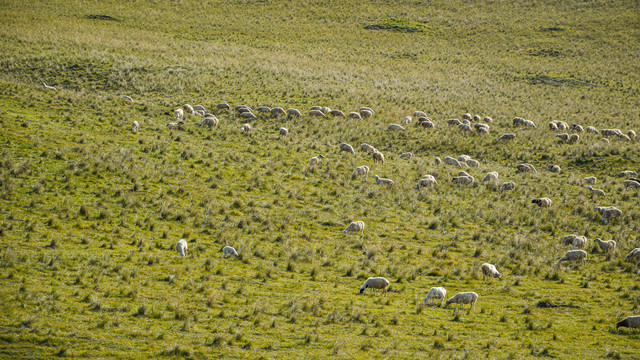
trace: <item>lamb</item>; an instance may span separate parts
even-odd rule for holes
[[[377,150],[372,146],[368,144],[364,143],[360,145],[360,150],[368,153],[372,153],[373,152]]]
[[[634,180],[630,180],[624,180],[623,182],[623,186],[624,184],[625,188],[631,187],[636,189],[640,188],[640,183]]]
[[[605,196],[605,192],[604,191],[600,189],[594,188],[590,185],[586,187],[589,190],[592,197],[595,195]]]
[[[355,155],[355,152],[352,146],[346,143],[340,143],[339,146],[339,150],[341,151],[348,152],[354,155]]]
[[[456,167],[462,167],[462,165],[459,160],[453,158],[448,156],[447,155],[444,159],[444,163],[450,165],[452,165]]]
[[[572,144],[578,142],[580,138],[579,135],[575,134],[571,134],[566,142]]]
[[[410,116],[406,116],[403,120],[403,125],[407,125],[411,123],[412,119],[412,117]]]
[[[442,299],[440,305],[440,307],[442,307],[445,301],[446,294],[446,290],[442,287],[432,287],[429,291],[425,298],[424,303],[425,305],[429,305],[431,301],[431,300]]]
[[[346,118],[346,116],[342,111],[338,110],[332,110],[328,113],[332,116],[335,117],[341,117]]]
[[[309,160],[309,164],[311,165],[315,165],[319,163],[324,157],[323,155],[318,155],[318,156],[310,158]]]
[[[636,267],[640,261],[640,248],[636,248],[631,251],[628,254],[625,258],[626,263],[627,262],[631,262],[632,259],[634,259]]]
[[[561,172],[561,170],[560,166],[551,164],[550,163],[547,167],[550,172],[552,172],[556,173]]]
[[[433,186],[438,184],[434,177],[430,175],[428,175],[424,178],[419,180],[417,184],[414,188],[414,189],[419,190],[425,187],[432,188]]]
[[[176,109],[174,112],[174,118],[178,121],[182,120],[184,117],[184,113],[183,109]]]
[[[458,176],[452,178],[452,182],[456,184],[469,185],[473,183],[474,182],[474,178],[471,176]]]
[[[508,140],[512,140],[515,139],[516,135],[512,133],[507,133],[509,134],[504,134],[498,138],[498,141]]]
[[[372,118],[374,114],[370,109],[362,108],[359,112],[362,118],[364,119],[368,118]]]
[[[233,256],[238,257],[239,255],[236,250],[232,247],[230,246],[226,246],[222,248],[224,258],[228,258],[229,256]]]
[[[252,128],[251,125],[246,123],[241,126],[240,132],[243,133],[248,133],[250,132]]]
[[[298,110],[294,108],[290,108],[286,110],[287,118],[288,119],[290,119],[294,117],[299,118],[303,117],[302,116],[302,115],[299,110]]]
[[[368,166],[364,165],[362,166],[356,167],[351,176],[352,180],[353,179],[358,176],[364,175],[364,179],[366,179],[370,170]]]
[[[219,110],[230,110],[230,107],[228,103],[219,103],[216,105],[216,109]]]
[[[533,199],[532,202],[533,203],[537,204],[539,207],[543,207],[547,208],[551,205],[552,201],[548,198],[536,198],[538,199]]]
[[[470,159],[466,161],[466,164],[471,167],[475,168],[479,167],[480,163],[476,160],[472,159]]]
[[[483,275],[483,279],[487,279],[485,278],[488,277],[501,278],[501,274],[499,273],[494,265],[487,263],[485,263],[481,265],[481,271]]]
[[[326,115],[320,110],[312,110],[308,112],[309,116],[314,116],[319,117],[326,118]]]
[[[451,126],[458,126],[462,123],[457,119],[448,119],[447,122],[448,125]]]
[[[219,121],[215,116],[211,115],[206,117],[197,125],[201,127],[204,126],[213,127],[217,127],[219,123]]]
[[[289,134],[289,130],[286,128],[282,127],[280,128],[279,129],[279,134],[280,138],[284,138],[285,137]]]
[[[358,221],[354,222],[351,222],[343,231],[343,235],[347,235],[349,232],[353,232],[357,233],[360,232],[360,236],[362,237],[364,232],[365,224],[363,221]]]
[[[586,261],[587,256],[587,252],[583,250],[568,250],[563,257],[559,259],[558,263],[565,261],[572,261],[579,260],[584,264]]]
[[[187,242],[185,239],[181,239],[177,242],[176,246],[176,250],[178,254],[182,257],[185,257],[186,255],[187,250],[188,246]]]
[[[129,96],[125,95],[122,95],[121,98],[122,101],[127,104],[131,104],[133,103],[133,99]]]
[[[348,117],[354,119],[361,120],[363,119],[359,112],[349,112],[348,115]]]
[[[482,179],[482,183],[484,186],[485,182],[492,182],[498,179],[499,177],[499,176],[498,172],[490,172],[485,175],[486,176]]]
[[[515,183],[513,182],[504,182],[500,187],[499,189],[500,193],[507,190],[514,190],[515,188]]]
[[[373,175],[373,177],[378,185],[382,185],[383,184],[389,186],[387,187],[392,187],[394,183],[391,179],[385,178],[381,178],[377,175]]]
[[[598,238],[597,238],[593,241],[597,243],[599,247],[603,250],[605,254],[609,252],[609,250],[615,251],[616,246],[616,242],[613,240],[604,241]]]
[[[626,327],[629,329],[629,333],[631,333],[633,329],[640,329],[640,316],[627,316],[626,318],[616,323],[616,329],[617,329],[621,327]]]
[[[462,309],[464,304],[471,304],[469,311],[473,309],[478,298],[478,294],[474,292],[459,292],[451,298],[446,301],[444,308],[447,308],[451,304],[459,304],[458,310]]]
[[[384,159],[384,155],[380,152],[377,150],[375,150],[372,155],[374,163],[378,163],[379,161],[383,166],[385,161]]]
[[[271,109],[270,113],[272,117],[286,116],[287,113],[286,112],[282,107],[275,107]]]
[[[587,177],[583,178],[583,181],[588,184],[595,184],[597,182],[597,178],[594,176],[589,176],[591,177]]]
[[[532,172],[535,174],[537,174],[537,172],[534,166],[530,164],[526,163],[524,163],[516,166],[516,169],[520,172]]]
[[[190,104],[186,104],[182,106],[185,113],[193,115],[194,113],[194,109]]]
[[[400,159],[410,159],[413,155],[413,153],[409,152],[405,152],[407,153],[404,153],[400,155],[399,156]]]
[[[406,129],[400,125],[396,124],[391,124],[389,125],[388,126],[388,130],[390,130],[394,131],[399,130],[403,131]]]
[[[605,224],[610,220],[621,216],[622,212],[618,209],[614,207],[600,207],[596,206],[595,211],[602,215],[602,220],[603,224]]]
[[[239,114],[239,117],[245,119],[256,120],[257,118],[252,112],[248,111],[249,112],[243,112]]]
[[[376,289],[382,290],[382,292],[386,297],[388,286],[389,288],[390,282],[386,278],[382,277],[369,277],[365,282],[359,289],[360,294],[364,293],[365,289],[371,288],[375,296]]]
[[[137,133],[138,132],[139,124],[137,121],[134,121],[132,124],[132,129],[130,130],[134,133]]]

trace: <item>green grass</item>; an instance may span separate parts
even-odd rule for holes
[[[82,1],[4,1],[0,7],[0,243],[0,357],[7,358],[319,358],[452,358],[633,358],[639,352],[638,335],[615,330],[615,321],[639,311],[638,267],[623,261],[628,250],[638,247],[639,192],[623,188],[615,174],[623,170],[639,171],[638,144],[583,133],[577,145],[560,144],[545,124],[554,119],[599,128],[640,129],[637,2],[629,1],[498,2],[301,2]],[[231,113],[219,113],[220,125],[215,129],[196,127],[199,118],[187,118],[182,131],[167,129],[173,110],[187,103],[213,109],[218,102],[300,109],[304,115],[313,104],[351,112],[368,105],[377,112],[373,119],[362,121],[302,117],[299,121],[259,117],[248,137],[238,133],[242,122]],[[460,291],[476,291],[481,297],[472,313],[421,305],[431,286],[444,286],[450,296]],[[470,188],[450,184],[458,169],[435,164],[434,157],[468,155],[481,162],[480,168],[468,170],[477,180]],[[587,265],[555,264],[566,250],[559,240],[571,232],[589,237]],[[464,135],[445,122],[466,112],[494,118],[488,136]],[[359,296],[356,291],[368,276],[385,276],[392,282],[388,297]],[[386,130],[417,109],[427,112],[437,127],[424,130],[412,124],[401,134]],[[371,144],[386,154],[386,165],[374,164],[370,156],[338,153],[338,143]],[[354,167],[363,165],[396,183],[392,190],[349,178]],[[500,181],[515,181],[516,190],[502,194],[478,182],[488,171],[499,171]],[[604,226],[592,208],[612,204],[624,211],[622,218]],[[616,240],[621,251],[609,259],[592,244],[595,237]],[[606,197],[591,199],[581,179],[594,174]],[[416,181],[429,172],[440,182],[434,190],[413,191]],[[478,267],[485,262],[494,263],[504,278],[484,281]],[[350,220],[366,222],[365,237],[341,235]],[[537,129],[514,128],[510,119],[517,116],[536,121]],[[180,237],[189,240],[188,256],[180,259],[173,248]],[[538,175],[517,174],[515,166],[526,161],[537,167]],[[537,209],[530,199],[545,196],[554,200],[550,209]],[[225,261],[221,248],[234,245],[242,258]],[[308,159],[321,153],[326,157],[318,166],[308,166]],[[513,142],[497,142],[502,133],[518,134]],[[553,162],[564,169],[559,175],[545,170]],[[278,127],[288,127],[290,136],[279,140]],[[140,122],[139,134],[129,132],[132,121]],[[411,160],[398,160],[399,153],[414,152]],[[120,101],[122,94],[134,98],[132,106]],[[59,90],[44,91],[40,79]],[[540,304],[571,305],[551,308]]]

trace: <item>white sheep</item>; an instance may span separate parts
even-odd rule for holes
[[[609,139],[605,138],[601,138],[601,141],[604,143],[608,144],[610,143]]]
[[[483,122],[488,123],[492,123],[493,121],[493,119],[491,117],[487,116],[485,116],[482,120]]]
[[[329,107],[323,106],[321,109],[322,112],[326,115],[326,114],[330,114],[332,110]]]
[[[282,127],[278,130],[280,138],[284,138],[285,137],[289,134],[289,130],[286,128]]]
[[[501,278],[501,274],[496,269],[495,265],[487,263],[485,263],[481,265],[481,271],[483,275],[483,279],[487,279],[485,278],[488,277]]]
[[[364,293],[365,289],[371,288],[375,296],[376,293],[376,289],[381,290],[386,297],[388,286],[389,288],[390,282],[386,278],[382,277],[369,277],[365,282],[359,289],[360,294]]]
[[[465,171],[459,171],[457,175],[458,176],[472,176],[469,174]]]
[[[472,115],[468,113],[466,113],[461,116],[461,118],[464,120],[471,121],[472,119]]]
[[[558,262],[579,260],[584,264],[586,261],[587,256],[587,252],[583,250],[568,250],[564,255],[562,258],[560,258]]]
[[[466,161],[466,163],[469,167],[478,168],[480,164],[477,160],[471,159],[470,159]]]
[[[631,138],[628,136],[624,134],[620,134],[619,133],[618,138],[628,141],[631,141]]]
[[[438,157],[437,156],[434,160],[435,164],[438,165],[442,164],[442,160]]]
[[[609,250],[614,251],[615,251],[616,246],[616,242],[613,240],[604,241],[598,238],[594,239],[594,242],[598,244],[599,247],[603,250],[605,254],[609,252]]]
[[[558,130],[557,124],[555,122],[551,122],[549,124],[548,123],[549,129],[553,131]]]
[[[532,200],[532,203],[536,204],[540,207],[544,207],[547,208],[551,206],[552,202],[549,198],[544,197],[542,198],[537,198]]]
[[[376,149],[372,154],[373,158],[373,162],[376,163],[380,162],[383,166],[385,161],[384,155],[381,152]]]
[[[250,124],[246,123],[242,125],[240,131],[242,133],[248,133],[250,132],[252,128]]]
[[[606,224],[609,220],[622,216],[622,211],[614,207],[600,207],[596,206],[595,211],[602,215],[602,222]]]
[[[412,119],[412,117],[410,116],[406,116],[403,120],[403,125],[407,125],[411,123]]]
[[[133,133],[137,133],[138,132],[139,124],[137,121],[133,121],[131,130]]]
[[[554,136],[558,138],[563,142],[567,142],[569,138],[569,134],[565,133],[560,133],[562,134],[557,134]]]
[[[595,184],[597,182],[597,178],[594,176],[589,176],[591,177],[587,177],[583,178],[583,181],[588,184]]]
[[[459,304],[458,310],[462,309],[464,304],[470,304],[470,308],[469,311],[473,310],[478,298],[478,294],[474,292],[459,292],[451,298],[447,300],[444,307],[447,308],[451,304]]]
[[[248,111],[247,112],[243,112],[238,115],[240,118],[252,120],[256,120],[257,118],[252,112]]]
[[[468,155],[460,155],[457,159],[458,161],[462,163],[462,162],[466,162],[465,163],[469,160],[471,160],[471,157]]]
[[[326,118],[326,115],[320,110],[310,110],[308,114],[310,116],[312,116]]]
[[[364,143],[360,145],[360,150],[368,153],[372,153],[376,151],[376,149],[372,146],[366,143]]]
[[[201,110],[194,110],[194,115],[200,116],[201,117],[205,116],[205,111]]]
[[[629,170],[625,170],[623,171],[622,171],[615,176],[620,177],[627,177],[636,176],[638,175],[637,172]]]
[[[179,109],[181,108],[174,110],[174,116],[175,120],[179,121],[183,119],[184,117],[184,113],[183,109]]]
[[[474,182],[474,178],[471,176],[458,176],[452,178],[452,182],[456,184],[467,185],[469,185],[473,183]]]
[[[587,133],[599,134],[599,132],[595,127],[591,126],[587,126],[585,129]]]
[[[605,196],[605,192],[601,189],[594,188],[590,185],[586,187],[589,190],[592,197],[596,195]]]
[[[270,114],[271,112],[271,108],[266,106],[261,106],[255,109],[259,113],[266,114]]]
[[[448,125],[451,126],[459,126],[461,124],[460,120],[456,119],[448,119],[447,122]]]
[[[290,108],[286,110],[287,118],[288,119],[290,119],[294,117],[299,118],[303,117],[302,116],[301,112],[298,110],[294,108]]]
[[[328,113],[332,116],[335,117],[341,117],[346,118],[346,116],[343,111],[337,110],[332,110]]]
[[[586,245],[587,239],[585,236],[581,236],[573,234],[569,234],[571,235],[566,235],[562,238],[561,243],[563,245],[572,245],[571,249],[574,249],[578,247],[583,247]]]
[[[201,112],[205,113],[207,112],[205,108],[203,107],[205,106],[200,105],[196,105],[194,106],[193,107],[194,111],[203,111]]]
[[[572,144],[578,142],[580,138],[578,134],[571,134],[566,142]]]
[[[584,128],[580,125],[576,124],[571,124],[570,127],[571,130],[581,133],[583,133],[585,132]]]
[[[556,165],[550,164],[546,166],[550,172],[558,173],[562,171],[561,170],[560,166]]]
[[[229,246],[226,246],[222,248],[224,258],[228,258],[229,256],[233,256],[237,257],[239,256],[237,252],[233,247]]]
[[[339,150],[341,151],[348,152],[354,155],[355,155],[355,152],[352,146],[346,143],[340,143],[339,146]]]
[[[558,129],[564,130],[568,130],[569,129],[569,125],[566,122],[562,121],[555,121],[556,125],[557,125]]]
[[[414,111],[412,115],[414,116],[412,117],[427,117],[426,113],[422,111]]]
[[[219,123],[219,121],[215,116],[211,115],[206,117],[197,125],[201,127],[204,126],[213,127],[217,127]]]
[[[230,110],[230,107],[228,103],[219,103],[216,105],[216,109],[219,110]]]
[[[524,163],[516,166],[516,169],[520,172],[531,172],[535,174],[537,174],[537,172],[534,166],[530,164],[526,163]]]
[[[636,267],[640,261],[640,248],[635,248],[629,252],[625,258],[626,263],[627,262],[631,262],[632,258],[635,262]]]
[[[629,179],[623,181],[623,184],[625,188],[629,188],[629,187],[637,189],[640,188],[640,183],[634,180]]]
[[[512,133],[507,133],[509,134],[504,134],[498,138],[498,141],[508,140],[512,140],[515,139],[516,135]]]
[[[635,131],[634,130],[630,130],[627,132],[627,136],[631,139],[635,139],[636,137],[637,136]]]
[[[287,114],[285,110],[281,107],[275,107],[271,109],[270,113],[272,117],[286,116]]]
[[[362,116],[357,112],[349,112],[348,115],[348,117],[353,119],[362,120]]]
[[[322,111],[322,107],[320,106],[312,106],[310,109],[310,111],[319,110],[317,111]]]
[[[516,118],[513,118],[513,124],[517,126],[518,125],[524,125],[526,120],[522,118],[518,117],[514,117]]]
[[[355,222],[351,222],[343,231],[343,235],[347,235],[349,232],[353,232],[357,233],[360,232],[360,236],[363,237],[364,227],[365,229],[365,223],[362,221],[357,221]]]
[[[466,124],[460,124],[458,127],[461,132],[473,132],[473,130],[470,125]]]
[[[374,115],[373,111],[372,111],[369,109],[362,108],[359,112],[361,116],[363,119],[372,118]]]
[[[499,189],[500,194],[501,193],[504,191],[510,190],[514,190],[515,188],[515,183],[513,182],[505,182],[503,183],[502,183]]]
[[[475,122],[474,127],[478,132],[482,131],[479,129],[484,128],[488,132],[490,128],[489,125],[482,123],[476,123]]]
[[[194,113],[194,109],[190,104],[186,104],[182,106],[185,113],[193,115]]]
[[[388,125],[388,130],[397,131],[405,131],[405,128],[400,125],[396,124],[392,124]]]
[[[409,152],[405,152],[407,153],[404,153],[400,155],[399,156],[400,159],[410,159],[413,155],[413,153]]]
[[[423,127],[424,128],[435,128],[435,124],[432,121],[428,120],[424,120],[420,121],[420,119],[424,119],[425,118],[420,118],[417,124],[418,125]]]
[[[419,190],[424,187],[433,188],[435,184],[436,185],[438,184],[435,178],[431,175],[426,175],[424,178],[420,179],[414,188],[414,189]]]
[[[374,114],[375,116],[375,114],[374,110],[368,107],[361,107],[359,110],[359,112],[364,112],[362,111],[370,112],[372,117]],[[363,116],[364,118],[364,115]]]
[[[616,329],[617,329],[621,327],[627,327],[630,333],[635,329],[640,329],[640,316],[627,316],[626,318],[616,323]]]
[[[529,120],[525,120],[524,122],[524,126],[527,127],[534,128],[535,130],[536,126],[534,122]]]
[[[319,163],[320,163],[321,159],[325,158],[324,157],[324,156],[320,154],[315,157],[310,158],[308,162],[309,162],[310,165],[315,165]]]
[[[498,172],[490,172],[485,175],[486,176],[482,179],[482,183],[483,185],[487,182],[492,182],[498,179],[499,177],[499,176]]]
[[[365,180],[366,179],[370,170],[368,166],[364,165],[355,168],[351,176],[352,180],[353,179],[358,176],[363,176]]]
[[[452,165],[456,167],[462,167],[462,163],[458,160],[454,158],[447,156],[443,159],[445,164]],[[465,164],[466,166],[466,163]]]
[[[387,185],[388,187],[392,187],[394,183],[391,179],[385,178],[381,178],[377,175],[373,175],[373,177],[378,185]]]
[[[188,246],[187,242],[185,239],[181,239],[177,242],[176,246],[176,250],[178,254],[182,257],[185,257],[186,255],[187,250]]]
[[[432,287],[429,291],[424,300],[424,304],[429,305],[431,301],[432,300],[441,299],[440,307],[442,307],[445,301],[446,296],[446,292],[445,288],[441,287]]]
[[[172,122],[167,124],[167,127],[170,129],[181,129],[181,126],[184,125],[184,122],[181,120],[177,122]]]

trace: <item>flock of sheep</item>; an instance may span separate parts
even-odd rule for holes
[[[621,140],[632,141],[637,137],[635,131],[629,130],[626,135],[617,129],[608,129],[598,130],[591,126],[570,125],[562,121],[554,121],[548,124],[551,131],[566,130],[577,132],[570,135],[564,133],[555,135],[564,143],[574,143],[580,140],[578,133],[589,133],[616,137]],[[431,287],[423,302],[428,306],[432,300],[441,300],[445,307],[451,304],[459,304],[457,311],[465,304],[470,304],[469,312],[474,308],[479,296],[474,292],[459,292],[445,302],[446,290],[441,287]],[[184,123],[185,114],[202,117],[199,126],[217,127],[219,123],[218,118],[200,105],[192,106],[187,104],[173,112],[176,121],[168,124],[168,128],[180,128]],[[490,124],[494,121],[489,117],[481,118],[477,115],[463,114],[462,120],[454,119],[447,120],[448,126],[456,126],[463,132],[482,134],[490,134]],[[587,240],[585,236],[567,235],[562,238],[561,243],[572,247],[557,262],[578,261],[585,263],[587,259],[587,251],[577,249],[586,247]],[[307,114],[311,117],[327,118],[327,116],[349,118],[359,120],[374,117],[375,113],[371,108],[363,107],[356,112],[346,113],[326,107],[313,106]],[[434,162],[438,165],[443,163],[459,168],[477,168],[480,163],[465,154],[455,158],[447,156],[442,159],[436,157]],[[263,106],[256,109],[257,114],[273,117],[302,118],[302,113],[296,109],[271,108]],[[379,289],[386,295],[390,282],[382,277],[371,277],[359,288],[362,294],[368,287],[375,293]],[[435,124],[423,111],[417,111],[403,119],[403,125],[409,125],[416,116],[416,124],[424,128],[435,128]],[[606,223],[621,216],[623,212],[612,206],[602,207],[598,206],[594,208],[601,216],[602,222]],[[371,156],[374,163],[385,164],[385,156],[371,144],[360,144],[359,150]],[[436,178],[428,173],[413,186],[415,190],[429,189],[438,185]],[[475,183],[474,177],[462,170],[450,180],[453,184],[468,185]],[[237,117],[246,120],[254,120],[258,118],[248,106],[241,105],[234,108]],[[593,241],[608,255],[617,250],[616,241],[596,239]],[[640,328],[640,316],[630,316],[616,323],[616,327]],[[343,230],[343,234],[358,233],[363,237],[365,225],[363,221],[352,222]],[[594,176],[583,178],[592,197],[604,195],[604,191],[591,187],[598,181]],[[484,263],[480,269],[484,277],[502,277],[493,264]],[[371,171],[367,165],[355,167],[351,175],[352,180],[361,176],[365,181]],[[514,125],[536,130],[537,127],[533,121],[517,117],[512,120]],[[640,248],[635,248],[628,253],[625,261],[634,261],[637,266],[640,261]],[[532,203],[542,208],[548,208],[553,204],[551,199],[544,197],[533,199]],[[517,172],[538,174],[533,165],[525,163],[516,166]],[[490,171],[483,177],[482,184],[493,183],[500,177],[497,171]],[[376,184],[390,187],[394,186],[394,180],[373,175]],[[640,189],[640,178],[630,178],[622,182],[625,187]],[[180,256],[186,256],[187,242],[182,238],[176,245],[176,250]],[[339,143],[338,151],[356,155],[354,147],[346,143]],[[499,192],[515,190],[515,182],[509,181],[501,184],[498,188]],[[233,247],[225,246],[222,250],[225,258],[239,255]],[[324,159],[324,155],[320,154],[308,160],[309,165],[317,165]],[[516,134],[509,133],[499,136],[498,142],[516,139]],[[406,131],[405,127],[398,124],[389,124],[388,131]],[[249,123],[243,123],[240,128],[240,133],[247,134],[253,129]],[[230,106],[224,102],[216,105],[217,111],[231,111]],[[559,166],[551,164],[547,167],[550,172],[562,172]],[[617,175],[626,177],[637,176],[636,172],[624,171]],[[289,134],[288,128],[281,127],[279,133],[281,139]],[[410,152],[400,154],[399,159],[409,159],[414,155]],[[132,127],[132,132],[138,132],[139,124],[135,121]],[[128,97],[122,97],[127,102],[133,101]],[[603,141],[609,142],[608,138],[602,137]]]

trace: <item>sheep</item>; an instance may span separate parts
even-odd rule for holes
[[[472,119],[472,118],[471,114],[467,113],[466,113],[461,116],[461,118],[464,120],[471,121]]]
[[[474,292],[459,292],[451,298],[446,301],[444,308],[447,308],[451,304],[459,304],[458,310],[462,309],[464,304],[470,304],[470,308],[469,311],[473,310],[478,298],[478,294]]]
[[[230,110],[230,107],[228,103],[219,103],[216,105],[216,109],[219,110]]]
[[[200,105],[196,105],[194,106],[193,107],[194,111],[203,111],[201,112],[205,113],[207,112],[205,108],[203,107],[205,106]]]
[[[246,133],[248,134],[251,130],[252,128],[250,124],[245,123],[245,124],[242,125],[240,131],[242,133]]]
[[[290,108],[286,110],[287,118],[288,119],[290,119],[294,117],[299,118],[303,117],[302,116],[302,115],[299,110],[298,110],[294,108]]]
[[[320,106],[312,106],[310,109],[310,111],[315,111],[313,110],[322,111],[322,107]]]
[[[534,203],[538,205],[540,207],[549,208],[552,203],[552,201],[548,198],[537,198],[532,200],[532,203]]]
[[[57,88],[52,86],[47,85],[45,82],[41,80],[41,84],[45,90],[50,90],[57,91]]]
[[[278,129],[280,138],[284,138],[285,137],[289,134],[289,130],[286,128],[282,127]]]
[[[428,120],[424,120],[422,121],[418,121],[417,125],[421,126],[424,128],[435,128],[435,124],[432,121]],[[419,118],[422,119],[424,118]]]
[[[369,153],[371,153],[377,150],[372,146],[366,143],[364,143],[360,145],[360,150]]]
[[[636,176],[638,175],[637,172],[628,170],[623,170],[625,171],[622,171],[615,176],[620,177],[627,177]]]
[[[131,130],[133,133],[137,133],[138,132],[139,124],[137,121],[133,121]]]
[[[354,155],[355,155],[355,152],[352,146],[346,143],[340,143],[339,146],[339,151],[349,152],[350,153]]]
[[[382,290],[382,292],[386,297],[388,286],[389,288],[390,282],[386,278],[382,277],[369,277],[365,282],[359,289],[360,294],[364,293],[365,289],[371,288],[374,294],[376,294],[376,289]]]
[[[388,130],[396,131],[398,130],[405,131],[405,128],[400,125],[396,124],[391,124],[389,125],[388,126]]]
[[[584,133],[585,131],[581,125],[575,124],[571,124],[570,127],[571,130],[581,133]]]
[[[585,129],[587,133],[599,134],[599,132],[595,127],[591,126],[587,126]]]
[[[485,116],[482,120],[483,122],[488,123],[492,123],[493,121],[493,119],[491,117],[487,116]]]
[[[376,163],[380,162],[383,166],[385,161],[384,156],[382,153],[377,150],[375,150],[372,154],[373,158],[373,162]]]
[[[476,130],[476,131],[480,131],[481,128],[485,128],[488,131],[490,127],[489,126],[489,125],[482,123],[476,123],[475,122],[474,127]]]
[[[640,183],[634,180],[625,180],[624,179],[623,184],[625,187],[626,188],[631,187],[636,189],[640,188]]]
[[[359,112],[361,116],[363,119],[372,118],[374,114],[371,110],[362,108]]]
[[[219,123],[219,121],[215,116],[211,115],[204,118],[204,119],[197,125],[201,127],[204,126],[213,127],[217,127]]]
[[[473,116],[473,122],[479,122],[481,121],[481,117],[480,116],[476,114],[476,115]]]
[[[477,160],[471,159],[469,160],[467,160],[466,163],[469,167],[478,168],[480,164]]]
[[[561,133],[563,134],[556,134],[555,137],[559,138],[561,141],[566,143],[567,142],[569,138],[569,134],[565,133]]]
[[[618,129],[603,129],[602,128],[601,133],[603,136],[618,136],[622,134],[622,132]]]
[[[328,107],[322,107],[321,110],[325,115],[331,113],[332,110]]]
[[[407,125],[411,123],[412,119],[412,117],[410,116],[406,116],[403,120],[403,125]]]
[[[525,120],[524,122],[524,126],[526,127],[537,128],[534,122],[529,120]]]
[[[635,139],[636,137],[636,132],[634,130],[630,130],[627,132],[627,136],[631,139]]]
[[[640,316],[627,316],[626,318],[616,323],[616,329],[617,329],[621,327],[627,327],[629,332],[630,333],[631,333],[633,329],[640,329]]]
[[[429,305],[431,301],[431,300],[442,299],[440,305],[440,307],[442,307],[445,301],[446,295],[446,290],[442,287],[432,287],[429,291],[424,300],[424,304]]]
[[[506,133],[508,134],[504,134],[498,138],[498,141],[508,140],[512,140],[515,139],[516,135],[512,133]]]
[[[181,239],[177,242],[176,246],[176,250],[178,254],[182,257],[185,257],[186,255],[187,250],[188,246],[187,242],[185,239]]]
[[[270,110],[270,113],[272,117],[286,116],[286,111],[281,107],[275,107]]]
[[[271,108],[266,106],[261,106],[256,109],[256,110],[258,113],[269,114],[271,113]]]
[[[614,219],[621,216],[622,212],[618,209],[614,207],[600,207],[596,206],[595,211],[602,215],[602,220],[603,224],[606,224],[609,220]]]
[[[562,238],[561,243],[563,245],[572,245],[571,249],[574,249],[578,247],[584,247],[588,239],[584,236],[580,236],[573,234],[569,234],[571,235],[566,235]]]
[[[595,184],[597,182],[597,178],[594,176],[589,176],[591,177],[587,177],[583,178],[583,181],[588,184]]]
[[[537,174],[537,172],[534,166],[530,164],[526,163],[524,163],[516,166],[516,168],[518,171],[519,172],[532,172],[535,174]]]
[[[499,176],[498,172],[490,172],[485,175],[486,176],[482,179],[482,183],[484,186],[485,182],[492,182],[498,179],[499,177]]]
[[[461,155],[457,158],[458,161],[462,163],[463,162],[467,163],[465,162],[469,160],[472,158],[468,155],[463,155],[465,154]]]
[[[456,184],[467,185],[469,185],[473,183],[474,182],[474,178],[471,176],[458,176],[452,178],[452,182]]]
[[[320,154],[319,156],[313,157],[309,159],[309,164],[311,165],[315,165],[319,163],[324,157],[324,156]]]
[[[457,119],[448,119],[447,122],[448,125],[451,126],[458,126],[462,123]]]
[[[561,170],[560,166],[551,164],[550,163],[547,167],[550,172],[552,172],[556,173],[561,172]]]
[[[364,165],[355,168],[351,176],[352,180],[353,179],[358,176],[363,175],[364,175],[364,179],[366,179],[370,170],[368,166]]]
[[[413,153],[409,152],[405,152],[407,153],[404,153],[400,155],[399,156],[400,159],[410,159],[413,155]]]
[[[314,116],[319,117],[326,118],[326,115],[320,110],[312,110],[307,114],[310,116]]]
[[[389,186],[387,187],[392,187],[394,183],[391,179],[385,178],[381,178],[377,175],[373,175],[373,177],[376,181],[376,184],[381,185],[383,184]]]
[[[548,123],[549,129],[553,131],[558,130],[557,124],[555,122],[551,122],[549,124]]]
[[[615,251],[616,246],[616,242],[613,240],[604,241],[598,238],[597,238],[593,240],[595,241],[594,242],[598,244],[599,247],[603,250],[605,254],[609,252],[609,250]]]
[[[362,116],[357,112],[349,112],[348,115],[348,117],[353,119],[362,120]]]
[[[238,105],[234,107],[234,111],[239,112],[247,111],[251,111],[251,109],[246,105]]]
[[[594,188],[590,185],[586,187],[589,190],[592,197],[595,195],[605,196],[605,192],[604,191],[600,189]]]
[[[462,167],[462,165],[460,161],[451,157],[447,156],[444,159],[444,163],[450,165],[452,165],[456,167]],[[466,163],[465,164],[466,166]]]
[[[414,116],[412,117],[424,117],[426,118],[427,116],[425,112],[421,111],[414,111],[412,115]]]
[[[199,117],[203,117],[205,116],[205,112],[202,110],[194,110],[194,115],[201,116]]]
[[[640,261],[640,248],[636,248],[631,251],[628,254],[625,258],[626,263],[627,262],[631,262],[632,259],[634,259],[636,267]]]
[[[514,119],[513,117],[513,124],[517,126],[518,125],[524,125],[525,123],[525,119],[519,117],[515,117]]]
[[[366,111],[371,113],[371,116],[375,115],[375,114],[374,110],[368,107],[362,107],[357,111],[361,112]],[[364,115],[363,116],[364,118]]]
[[[487,263],[485,263],[481,265],[481,271],[483,275],[483,279],[487,279],[485,278],[488,277],[501,278],[501,274],[499,273],[494,265]]]
[[[617,136],[621,139],[623,139],[627,141],[631,141],[631,138],[628,136],[624,134],[620,134]]]
[[[503,183],[502,183],[499,189],[499,192],[502,193],[503,191],[510,190],[514,190],[515,188],[515,183],[513,182],[505,182]]]
[[[433,188],[433,186],[438,184],[434,177],[430,175],[426,175],[425,178],[419,180],[414,189],[419,190],[425,187],[432,188]]]
[[[183,109],[185,113],[193,115],[194,113],[194,108],[189,104],[184,104],[183,107]]]
[[[184,117],[184,113],[183,109],[176,109],[174,112],[174,116],[175,120],[179,121],[183,119]]]
[[[184,125],[184,122],[181,120],[177,122],[172,122],[167,124],[167,127],[170,129],[181,129],[181,126]]]
[[[461,132],[467,131],[469,132],[473,132],[473,129],[467,124],[460,124],[458,127]]]
[[[465,171],[459,171],[457,175],[460,176],[472,176],[470,175]]]
[[[127,104],[131,104],[133,103],[133,99],[129,96],[125,95],[122,95],[121,98],[122,101]]]
[[[573,144],[579,141],[580,138],[579,135],[575,134],[571,134],[568,139],[566,143]]]
[[[245,119],[256,120],[257,118],[253,113],[249,111],[250,112],[244,112],[239,114],[239,117]]]
[[[563,257],[559,259],[558,263],[565,261],[572,261],[579,260],[584,264],[586,261],[587,256],[587,252],[583,250],[568,250],[564,255]]]
[[[338,110],[332,110],[328,113],[332,116],[335,117],[341,117],[346,118],[346,116],[342,111]]]
[[[435,164],[438,165],[442,164],[442,160],[438,157],[437,156],[434,160]]]
[[[224,258],[228,258],[229,256],[233,256],[237,257],[239,256],[237,252],[233,247],[229,246],[226,246],[222,248]]]
[[[354,222],[351,222],[343,231],[343,235],[347,235],[350,231],[356,233],[360,232],[360,236],[363,237],[364,227],[365,229],[365,223],[362,221],[358,221]]]

